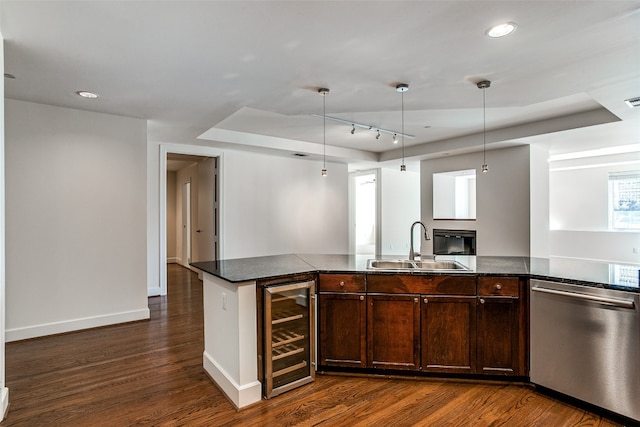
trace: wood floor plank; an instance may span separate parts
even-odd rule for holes
[[[168,267],[168,296],[149,298],[150,320],[130,323],[6,344],[6,383],[10,390],[10,409],[1,426],[55,427],[118,426],[329,426],[333,427],[374,426],[457,426],[614,427],[620,424],[538,393],[530,386],[523,384],[469,381],[431,378],[359,377],[319,374],[315,382],[237,412],[202,369],[203,329],[202,285],[193,272],[171,263]]]

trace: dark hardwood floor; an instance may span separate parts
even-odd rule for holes
[[[6,344],[6,383],[10,390],[10,407],[6,418],[0,426],[228,426],[498,426],[617,426],[613,422],[535,392],[530,386],[519,384],[427,379],[362,378],[320,374],[313,383],[237,412],[207,377],[202,367],[203,337],[202,285],[190,271],[173,264],[168,266],[169,296],[150,298],[151,320],[143,321]]]

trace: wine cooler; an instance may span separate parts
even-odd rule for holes
[[[314,380],[315,376],[315,303],[315,282],[311,280],[302,282],[280,284],[264,287],[264,396],[269,398]]]

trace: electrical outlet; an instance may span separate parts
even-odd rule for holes
[[[227,295],[226,293],[222,293],[222,308],[223,310],[227,310]]]

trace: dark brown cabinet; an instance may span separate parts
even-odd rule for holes
[[[366,355],[366,312],[365,275],[319,274],[319,334],[318,338],[319,348],[319,365],[324,366],[365,368],[367,364]]]
[[[526,317],[527,313],[526,304],[526,282],[516,277],[480,277],[478,281],[477,342],[477,370],[479,374],[498,375],[523,376],[528,375],[527,324]]]
[[[420,366],[419,352],[420,344],[420,307],[418,295],[374,294],[367,297],[367,338],[369,367],[374,368],[401,370],[418,370]]]
[[[423,295],[421,319],[422,323],[421,363],[423,371],[432,372],[460,373],[469,374],[475,373],[476,367],[476,296],[455,296]]]
[[[327,367],[349,367],[388,370],[401,370],[440,373],[528,376],[528,337],[527,280],[515,277],[459,275],[354,274],[319,274],[319,365]]]
[[[367,317],[368,325],[368,342],[370,367],[396,369],[421,370],[431,372],[473,373],[475,368],[475,332],[476,280],[473,276],[371,275],[368,280],[369,301]]]

